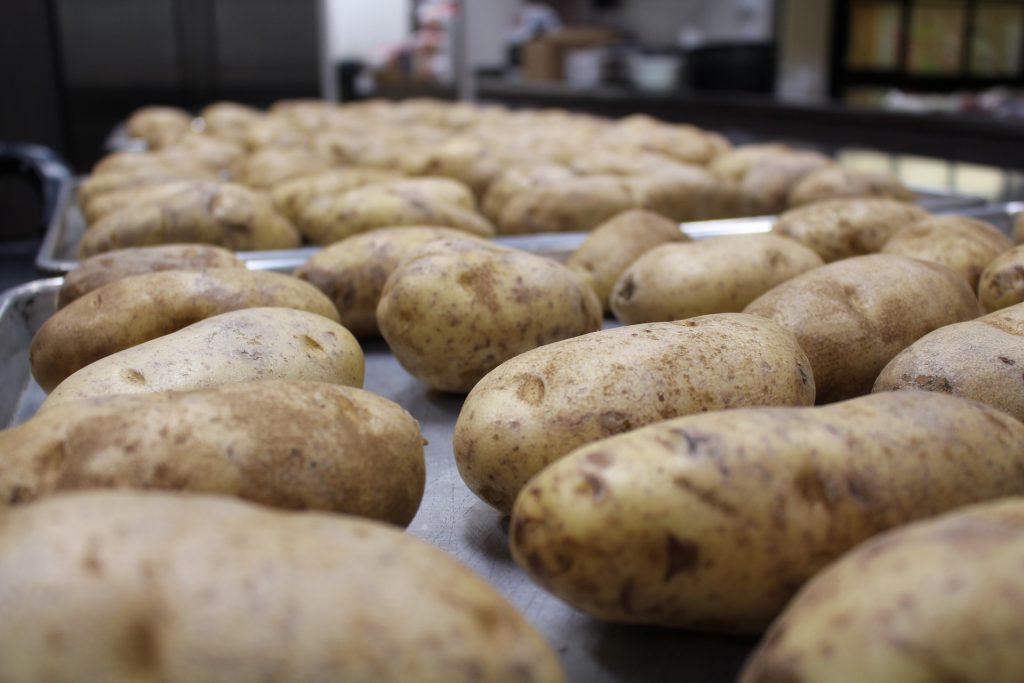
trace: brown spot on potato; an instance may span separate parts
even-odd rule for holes
[[[953,388],[949,380],[944,377],[938,377],[931,375],[917,375],[911,379],[910,384],[922,390],[950,394],[953,392]]]
[[[145,670],[155,669],[159,662],[159,652],[157,636],[152,623],[148,618],[143,617],[132,623],[127,634],[126,651],[126,659],[140,669]]]
[[[611,465],[614,461],[614,457],[605,451],[593,451],[586,455],[585,460],[589,463],[599,468],[603,469]]]
[[[700,546],[689,539],[680,539],[669,532],[666,536],[666,563],[664,581],[668,582],[677,575],[681,573],[692,573],[697,569],[700,553]]]
[[[322,352],[324,351],[324,348],[314,339],[308,335],[302,335],[301,340],[306,347],[310,349]]]
[[[623,281],[622,285],[618,288],[617,297],[626,302],[630,301],[635,294],[637,286],[635,281],[632,275],[628,275]]]
[[[141,385],[146,383],[146,379],[143,373],[137,370],[130,368],[124,368],[120,373],[123,379],[128,383]]]
[[[1013,365],[1016,363],[1013,360],[1004,356],[999,356],[998,359],[1005,364],[1009,365]]]
[[[574,489],[577,494],[589,494],[595,501],[599,501],[604,498],[606,490],[605,480],[596,474],[588,472],[582,472],[583,479]]]
[[[632,429],[632,424],[630,418],[626,414],[619,411],[604,411],[599,417],[599,423],[602,429],[606,434],[611,435],[622,433]]]
[[[808,466],[800,470],[797,474],[794,480],[794,485],[799,495],[807,502],[813,504],[818,502],[830,507],[832,501],[820,474],[815,468]]]
[[[10,505],[15,505],[25,500],[29,499],[30,493],[29,489],[21,485],[13,485],[8,496],[8,501]]]
[[[733,517],[738,515],[739,511],[736,507],[725,501],[713,490],[704,488],[697,485],[692,482],[684,476],[678,476],[673,479],[674,485],[692,495],[709,507],[713,508],[726,516]]]
[[[517,383],[516,392],[516,397],[520,400],[534,406],[538,405],[543,401],[546,391],[545,383],[541,378],[533,374],[522,374],[516,376],[513,380]]]

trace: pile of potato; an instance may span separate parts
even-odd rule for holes
[[[278,102],[265,112],[226,101],[209,105],[195,119],[181,109],[146,106],[127,119],[128,133],[146,141],[147,152],[116,152],[99,161],[77,196],[89,226],[78,248],[83,257],[119,248],[178,242],[201,242],[239,250],[292,249],[302,242],[327,245],[353,235],[384,227],[413,226],[449,227],[481,236],[590,230],[627,209],[647,209],[677,221],[777,213],[786,208],[834,196],[876,196],[906,199],[914,196],[891,176],[844,170],[822,155],[771,143],[733,148],[722,136],[687,125],[671,124],[638,114],[616,122],[556,110],[518,110],[420,99],[400,102],[371,101],[342,105],[310,100]]]
[[[409,101],[338,106],[315,102],[281,102],[265,113],[230,104],[210,105],[198,122],[175,109],[142,110],[128,124],[151,151],[106,158],[83,188],[83,208],[95,221],[81,244],[88,257],[63,283],[57,312],[31,341],[32,373],[49,395],[34,418],[0,434],[6,460],[0,483],[0,633],[0,680],[564,680],[557,656],[503,598],[451,559],[387,526],[409,524],[425,492],[423,441],[416,419],[394,402],[364,391],[361,340],[379,336],[423,388],[466,395],[454,431],[451,455],[467,487],[509,519],[510,555],[539,586],[598,619],[694,630],[767,634],[743,671],[741,681],[1018,681],[1023,678],[1020,553],[1024,539],[1024,248],[987,224],[962,216],[930,216],[892,179],[842,170],[820,155],[770,144],[733,148],[715,134],[637,116],[614,122],[556,112]],[[230,252],[283,237],[326,245],[291,275],[250,271]],[[592,231],[565,264],[486,240],[495,235],[556,230]],[[781,211],[770,233],[689,241],[679,220]]]

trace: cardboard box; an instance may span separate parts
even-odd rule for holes
[[[523,74],[524,80],[541,82],[562,81],[564,77],[564,66],[565,56],[568,50],[575,49],[596,47],[614,42],[617,34],[608,29],[592,27],[573,27],[545,35],[530,42],[523,46],[522,57]]]

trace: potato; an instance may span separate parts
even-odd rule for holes
[[[265,114],[260,110],[250,106],[234,102],[221,101],[207,105],[201,110],[200,115],[204,124],[204,132],[210,135],[244,144],[246,132],[250,126],[264,118]]]
[[[338,312],[341,323],[357,337],[371,337],[379,334],[376,312],[384,285],[390,275],[404,259],[428,242],[445,239],[473,239],[466,233],[446,228],[424,227],[399,227],[378,229],[351,237],[331,245],[316,253],[302,266],[295,271],[295,276],[312,284],[330,297]]]
[[[205,166],[218,171],[226,171],[247,154],[244,146],[239,142],[217,137],[210,134],[194,132],[189,132],[175,141],[172,146],[164,149],[169,150],[179,150],[191,154],[194,159],[200,162]]]
[[[288,379],[326,382],[362,387],[365,360],[357,341],[346,329],[321,315],[287,308],[249,308],[213,316],[172,333],[113,354],[84,367],[60,383],[42,404],[41,411],[69,401],[110,395],[192,390],[260,379]]]
[[[187,187],[154,203],[130,205],[105,216],[84,233],[79,246],[79,254],[82,258],[124,247],[186,242],[213,244],[236,250],[287,249],[298,247],[301,241],[298,233],[289,221],[276,212],[269,198],[237,184],[212,182]]]
[[[78,681],[192,683],[200,681],[350,681],[448,683],[523,681],[558,683],[565,680],[556,656],[532,627],[485,581],[437,548],[379,522],[335,515],[282,512],[220,497],[128,492],[94,492],[65,495],[14,510],[0,520],[0,679],[14,683],[33,681],[69,683]]]
[[[977,317],[979,312],[976,298],[962,277],[943,266],[889,254],[876,254],[843,260],[814,269],[779,285],[755,300],[745,308],[744,312],[770,318],[792,332],[808,355],[813,369],[819,403],[825,403],[868,393],[879,372],[892,358],[919,338],[937,328]]]
[[[402,367],[433,389],[452,392],[468,392],[483,375],[506,360],[532,348],[599,329],[601,324],[601,307],[592,291],[568,268],[550,259],[481,242],[442,240],[429,243],[408,257],[386,280],[377,310],[379,330]]]
[[[722,203],[723,184],[704,168],[678,166],[673,169],[661,170],[631,177],[628,181],[636,205],[660,214],[674,221],[692,221],[718,218],[722,216]]]
[[[208,169],[196,170],[161,165],[127,171],[114,171],[91,175],[78,187],[77,196],[79,204],[84,207],[88,207],[86,215],[87,219],[96,219],[102,212],[92,204],[105,195],[142,189],[155,184],[164,184],[179,181],[207,181],[212,183],[217,180],[216,172]]]
[[[588,231],[623,211],[640,206],[628,179],[612,176],[589,176],[534,188],[521,193],[512,198],[503,209],[499,223],[499,233],[512,234],[575,231]]]
[[[717,176],[725,180],[741,181],[753,166],[761,160],[787,154],[791,151],[787,146],[777,143],[759,143],[739,146],[725,150],[718,154],[710,161],[708,168]]]
[[[109,283],[134,275],[169,270],[203,271],[208,268],[245,268],[245,263],[228,250],[211,245],[193,244],[172,244],[149,247],[128,248],[104,253],[86,259],[65,275],[58,296],[57,307],[62,308],[84,295]]]
[[[972,502],[1024,492],[1024,425],[997,410],[969,401],[923,391],[877,394],[821,408],[757,408],[721,411],[671,420],[579,448],[532,479],[517,498],[510,526],[513,557],[536,581],[563,600],[602,619],[713,631],[758,632],[781,610],[792,594],[826,564],[864,539],[890,528]]]
[[[502,512],[509,512],[518,492],[533,475],[581,445],[665,419],[696,412],[755,405],[812,405],[816,393],[808,359],[791,335],[770,321],[742,314],[722,314],[669,323],[656,323],[606,330],[535,349],[507,361],[485,376],[471,391],[462,408],[454,430],[453,449],[461,476],[473,492]]]
[[[122,189],[117,189],[94,196],[84,203],[80,201],[81,208],[87,224],[91,226],[105,216],[130,206],[153,203],[158,204],[166,198],[183,192],[191,188],[201,188],[209,184],[211,180],[183,179],[159,180],[140,186],[132,186]]]
[[[302,212],[297,224],[305,236],[315,243],[327,245],[357,234],[384,227],[419,226],[449,227],[476,235],[489,236],[495,234],[493,225],[473,209],[475,202],[466,188],[455,181],[437,178],[403,179],[402,180],[359,188],[337,197],[325,196],[311,201]]]
[[[503,169],[504,165],[499,157],[495,155],[486,142],[468,137],[452,137],[422,150],[413,150],[400,158],[399,169],[408,175],[449,177],[456,180],[470,188],[476,196],[483,197],[491,183]]]
[[[71,374],[103,357],[170,333],[207,318],[226,312],[245,308],[266,307],[292,308],[318,314],[337,322],[339,318],[332,302],[312,285],[291,276],[267,271],[250,271],[243,268],[215,268],[199,272],[173,270],[142,274],[118,280],[88,294],[56,313],[46,321],[34,336],[30,348],[30,361],[33,375],[44,390],[49,391]]]
[[[980,276],[985,267],[1000,254],[1013,246],[1009,238],[988,223],[964,216],[932,216],[900,228],[885,244],[881,252],[915,258],[941,264],[963,275],[973,290],[977,289]]]
[[[275,204],[281,212],[292,221],[300,220],[302,212],[306,205],[320,196],[339,196],[351,190],[368,185],[394,180],[400,177],[397,173],[381,169],[361,168],[340,168],[284,181],[274,186],[270,192]]]
[[[740,678],[741,683],[775,683],[779,681],[832,681],[836,683],[938,683],[942,681],[973,681],[989,683],[1014,683],[1024,679],[1024,650],[1020,646],[1024,553],[1024,499],[1018,497],[971,506],[889,532],[860,545],[814,578],[792,601],[747,662]]]
[[[873,392],[916,389],[946,393],[979,401],[1000,409],[1024,421],[1024,394],[1021,389],[1024,366],[1024,304],[1018,304],[976,319],[942,327],[926,335],[895,356],[883,369],[874,383]]]
[[[636,146],[647,151],[660,153],[671,156],[685,163],[705,164],[728,147],[728,142],[723,138],[690,125],[670,124],[642,114],[635,114],[624,118],[612,126],[611,135],[615,141]]]
[[[91,177],[87,179],[85,184],[89,185],[105,176],[132,175],[143,175],[155,171],[176,171],[201,177],[213,177],[212,170],[188,151],[175,147],[171,147],[155,151],[134,152],[127,151],[108,153],[92,167]],[[101,187],[100,191],[107,191]]]
[[[828,167],[833,164],[828,158],[818,152],[790,150],[785,154],[767,156],[754,162],[739,182],[739,187],[743,201],[744,213],[748,215],[766,215],[779,213],[786,208],[789,193],[795,184],[812,172]]]
[[[0,443],[5,463],[0,472],[0,506],[22,504],[62,491],[95,488],[167,489],[232,495],[266,505],[294,509],[315,509],[364,516],[406,526],[416,513],[423,493],[425,472],[423,441],[416,420],[397,404],[364,390],[322,383],[266,380],[221,386],[197,391],[127,395],[59,405],[16,427],[0,432]]]
[[[1002,253],[990,261],[979,278],[977,291],[982,310],[986,312],[995,311],[1024,301],[1024,246],[1016,246]]]
[[[324,160],[303,149],[293,148],[269,147],[254,152],[248,156],[238,160],[231,169],[233,181],[251,188],[267,190],[284,181],[328,170],[328,165]]]
[[[593,287],[605,310],[609,308],[608,301],[613,285],[623,271],[644,253],[663,243],[688,241],[688,237],[682,233],[678,224],[650,211],[640,210],[630,210],[619,214],[598,226],[570,256],[567,262],[568,267],[584,276]]]
[[[823,201],[789,210],[782,214],[772,229],[775,233],[800,241],[815,251],[827,262],[880,251],[891,236],[902,227],[929,217],[927,212],[911,204],[891,199],[877,198],[842,198]]]
[[[752,301],[775,286],[802,273],[824,264],[815,252],[797,242],[773,234],[720,237],[682,244],[663,244],[648,251],[627,267],[615,283],[610,299],[611,308],[617,318],[627,324],[676,320],[714,313],[739,312]]]
[[[912,202],[916,199],[915,193],[907,188],[898,178],[889,173],[871,172],[845,168],[835,165],[830,165],[809,173],[800,179],[790,190],[787,204],[792,207],[840,197],[882,197]]]
[[[163,106],[145,106],[134,111],[126,121],[126,129],[129,135],[143,139],[150,148],[156,149],[172,142],[189,130],[192,122],[192,116],[186,111],[177,107]]]
[[[571,169],[559,164],[547,163],[513,166],[500,173],[489,186],[482,202],[483,212],[492,222],[498,222],[505,207],[514,197],[523,192],[535,188],[562,182],[577,177]]]

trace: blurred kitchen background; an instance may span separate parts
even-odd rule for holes
[[[34,141],[57,150],[81,173],[90,169],[127,113],[142,105],[160,103],[195,109],[215,100],[228,99],[264,106],[277,99],[303,97],[342,99],[424,96],[498,102],[513,106],[549,106],[616,116],[642,111],[671,121],[686,121],[724,132],[737,141],[774,138],[814,145],[839,154],[847,165],[895,171],[911,183],[1000,199],[1024,196],[1019,169],[1024,168],[1024,0],[551,0],[544,3],[501,0],[40,0],[0,3],[0,79],[4,103],[0,110],[0,139]]]

